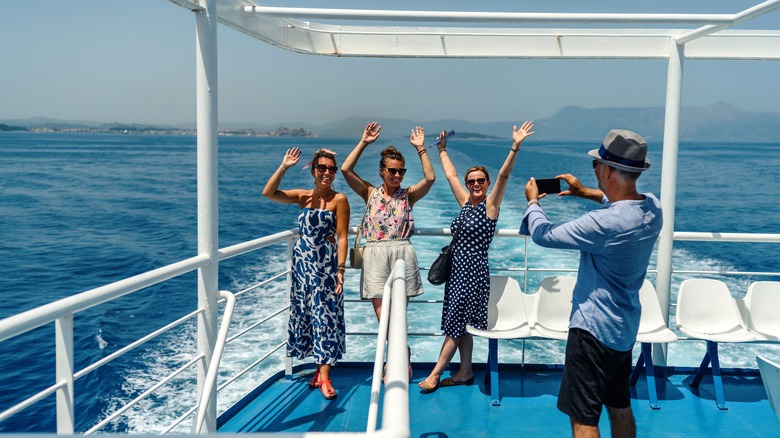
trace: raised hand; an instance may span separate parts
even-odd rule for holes
[[[285,170],[297,164],[300,158],[301,152],[298,147],[293,147],[292,149],[288,149],[283,159],[282,164]]]
[[[531,177],[527,183],[525,187],[526,197],[527,200],[536,200],[541,199],[546,196],[546,193],[540,193],[534,177]]]
[[[574,176],[570,174],[557,175],[556,178],[565,180],[568,185],[568,190],[561,191],[557,196],[573,196],[592,200],[599,203],[603,202],[604,195],[603,191],[599,189],[586,187]]]
[[[441,151],[445,150],[447,145],[447,131],[443,130],[438,137],[439,141],[437,145],[438,150]]]
[[[532,130],[535,124],[531,121],[525,121],[519,129],[515,126],[513,126],[513,133],[512,137],[513,141],[513,148],[518,145],[526,138],[531,135],[536,134]]]
[[[381,128],[377,122],[370,122],[366,127],[362,136],[361,141],[366,144],[370,144],[378,139]]]
[[[576,177],[570,174],[563,174],[555,177],[565,180],[569,188],[560,192],[558,196],[570,196],[581,197],[585,191],[585,187],[581,183]]]
[[[410,142],[418,151],[425,148],[424,141],[424,130],[421,126],[417,126],[411,130]]]

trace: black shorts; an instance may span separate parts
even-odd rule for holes
[[[565,362],[557,406],[559,410],[565,413],[578,423],[591,426],[597,426],[599,421],[603,405],[613,408],[630,408],[630,396],[629,381],[632,368],[632,350],[619,351],[608,348],[587,331],[573,327],[569,332],[566,348]]]

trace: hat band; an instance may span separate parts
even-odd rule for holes
[[[631,167],[638,168],[645,168],[645,161],[637,161],[625,159],[607,151],[605,147],[601,145],[599,150],[599,154],[603,160],[609,161]]]

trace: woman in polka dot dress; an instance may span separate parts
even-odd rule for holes
[[[461,210],[451,225],[452,233],[456,238],[450,279],[445,287],[441,326],[445,337],[438,361],[429,376],[417,385],[425,392],[432,392],[440,386],[453,386],[473,383],[472,354],[474,337],[466,332],[466,324],[481,329],[486,329],[490,276],[488,266],[488,250],[494,234],[501,204],[509,176],[514,166],[521,143],[527,137],[533,134],[533,122],[527,121],[519,128],[513,127],[512,146],[504,163],[499,172],[498,180],[488,196],[487,192],[491,183],[486,167],[474,166],[466,171],[464,188],[460,183],[457,173],[446,150],[445,131],[440,134],[441,142],[438,146],[443,170]],[[441,376],[457,350],[460,355],[459,372],[441,381]]]

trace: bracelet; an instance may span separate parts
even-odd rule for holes
[[[338,265],[337,268],[338,271],[344,271],[345,269],[345,265],[341,264],[343,265]]]
[[[520,148],[512,148],[514,147],[510,148],[511,152],[517,153],[518,151],[519,153]]]
[[[427,153],[427,151],[424,147],[423,149],[416,151],[418,152],[418,156],[420,156],[420,158],[423,154]]]
[[[529,200],[527,204],[527,207],[529,207],[534,203],[540,206],[540,205],[537,199],[532,199],[534,200]]]
[[[440,153],[445,152],[447,152],[446,147],[444,148],[438,149],[439,154]]]

